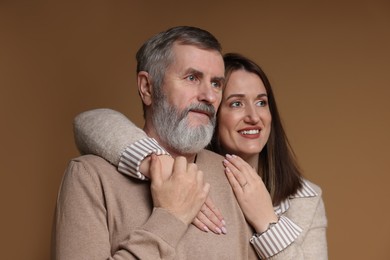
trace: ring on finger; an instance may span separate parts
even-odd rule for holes
[[[240,186],[243,188],[248,184],[247,180],[243,185]]]

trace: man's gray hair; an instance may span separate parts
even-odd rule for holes
[[[178,26],[159,33],[154,36],[145,42],[138,51],[136,55],[137,65],[137,74],[141,71],[145,71],[149,73],[153,89],[153,93],[157,95],[157,99],[161,93],[161,89],[166,71],[173,61],[173,55],[172,48],[174,43],[185,45],[191,45],[206,50],[214,50],[222,54],[222,49],[221,45],[215,37],[210,32],[196,27],[186,26]]]

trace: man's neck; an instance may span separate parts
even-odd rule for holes
[[[155,139],[171,156],[175,158],[178,156],[182,156],[186,158],[187,160],[187,162],[195,162],[196,154],[183,154],[179,152],[172,148],[162,140],[161,139],[157,134],[154,128],[149,127],[147,126],[149,125],[145,124],[143,129],[148,136]]]

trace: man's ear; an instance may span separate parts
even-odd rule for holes
[[[138,88],[139,93],[143,102],[146,106],[150,106],[152,102],[152,86],[150,82],[149,73],[145,71],[140,71],[137,76],[137,80]]]

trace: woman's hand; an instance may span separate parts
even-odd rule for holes
[[[210,231],[210,230],[216,234],[226,234],[227,232],[226,225],[225,227],[225,222],[221,213],[217,207],[214,204],[212,200],[209,195],[197,216],[193,221],[192,224],[194,225],[201,230],[206,232]]]
[[[227,155],[224,161],[225,171],[226,175],[234,192],[238,202],[249,224],[259,233],[266,231],[270,223],[277,222],[278,218],[274,211],[271,198],[261,178],[253,168],[249,164],[239,157],[234,155]]]

